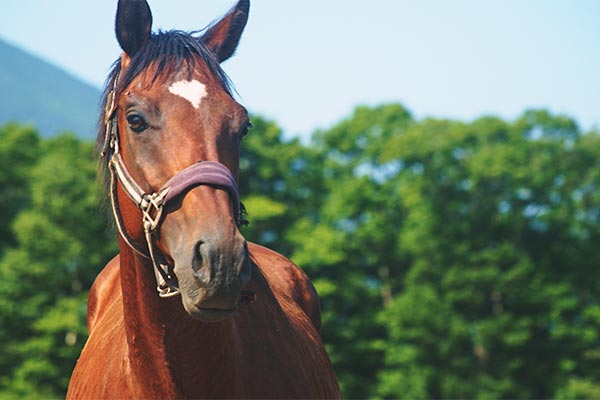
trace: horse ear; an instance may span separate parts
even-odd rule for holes
[[[117,39],[122,49],[129,57],[133,57],[146,42],[150,40],[151,35],[152,15],[149,6],[145,0],[119,0],[117,10],[115,28]]]
[[[249,9],[249,0],[240,0],[227,14],[224,18],[209,28],[204,34],[201,39],[206,46],[215,54],[219,62],[223,62],[232,56],[238,44],[243,31],[248,19]]]

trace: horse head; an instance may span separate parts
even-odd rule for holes
[[[241,204],[237,190],[239,145],[249,126],[247,111],[234,100],[227,78],[219,64],[230,57],[236,48],[248,17],[249,1],[240,0],[225,17],[198,36],[180,31],[152,32],[152,15],[146,0],[119,0],[116,21],[116,34],[122,53],[113,70],[107,86],[102,144],[104,165],[112,172],[113,209],[124,242],[146,258],[151,258],[158,272],[159,289],[172,293],[180,293],[184,308],[191,316],[204,321],[218,321],[231,316],[236,311],[242,289],[250,278],[252,269],[245,240],[239,230]]]

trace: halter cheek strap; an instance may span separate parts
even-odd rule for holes
[[[228,168],[219,162],[209,161],[201,161],[190,166],[181,171],[167,181],[161,189],[153,193],[146,193],[130,174],[125,165],[119,151],[115,98],[115,87],[108,97],[106,113],[107,117],[105,139],[105,143],[102,152],[103,157],[109,154],[109,160],[108,164],[111,178],[110,189],[111,205],[119,233],[127,244],[140,255],[151,260],[154,267],[157,283],[157,288],[160,297],[171,297],[179,294],[179,288],[170,273],[164,256],[156,248],[153,237],[159,228],[164,216],[165,207],[176,198],[183,195],[194,187],[201,185],[207,185],[227,191],[233,203],[234,215],[238,226],[243,223],[241,216],[243,210],[236,181]],[[148,251],[134,241],[125,227],[118,201],[117,180],[121,183],[123,190],[142,212],[142,223]]]

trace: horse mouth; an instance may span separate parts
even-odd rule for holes
[[[196,272],[193,267],[183,267],[183,262],[177,269],[177,261],[172,271],[178,275],[177,279],[184,310],[193,318],[205,322],[216,322],[232,318],[240,304],[249,304],[253,302],[256,296],[253,292],[249,295],[242,289],[250,278],[249,274],[244,274],[243,268],[239,264],[249,262],[245,256],[244,260],[236,261],[233,266],[228,265],[204,266],[200,272]],[[206,271],[210,272],[202,275]]]
[[[237,305],[235,307],[230,309],[208,308],[195,307],[195,309],[189,314],[194,318],[204,322],[218,322],[227,319],[231,318],[238,308]]]
[[[188,314],[193,318],[199,320],[203,322],[217,322],[225,320],[231,318],[238,309],[238,304],[236,303],[233,307],[229,308],[205,307],[200,304],[194,304],[193,302],[187,301],[184,296],[183,301],[184,307]]]

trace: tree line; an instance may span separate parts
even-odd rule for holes
[[[328,129],[315,132],[307,145],[297,139],[287,140],[276,123],[254,115],[253,128],[242,144],[239,185],[250,223],[242,232],[247,238],[288,255],[310,275],[321,298],[323,324],[322,333],[346,398],[600,398],[600,168],[600,132],[583,132],[572,118],[531,109],[512,121],[486,116],[470,122],[436,119],[417,119],[400,103],[373,107],[358,106],[350,116]],[[42,140],[34,128],[11,123],[0,128],[0,294],[0,398],[64,397],[70,374],[86,338],[85,322],[87,293],[97,273],[118,250],[108,210],[100,206],[102,194],[96,175],[94,145],[67,134]]]

